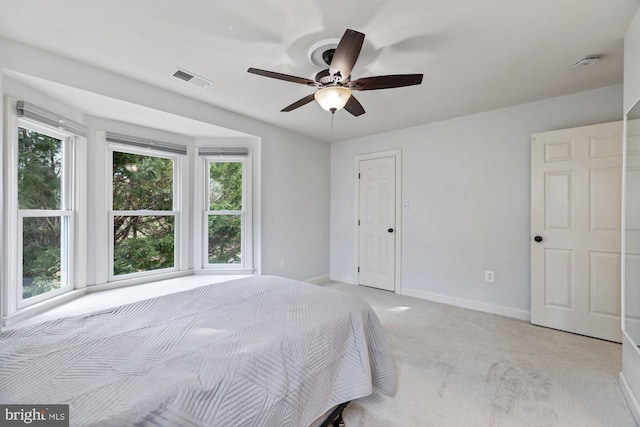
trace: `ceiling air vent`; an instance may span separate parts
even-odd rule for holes
[[[573,64],[573,68],[583,68],[591,66],[599,62],[601,58],[600,55],[590,55],[582,58]]]
[[[201,88],[205,88],[213,84],[213,82],[182,69],[177,68],[175,72],[172,75],[177,78],[195,85]]]

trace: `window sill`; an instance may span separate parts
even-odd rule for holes
[[[188,276],[194,273],[190,270],[185,270],[181,271],[177,271],[155,274],[149,274],[142,276],[117,280],[101,284],[93,285],[89,285],[87,288],[88,292],[91,292],[107,290],[123,287],[142,284],[187,276]]]
[[[9,327],[28,318],[45,312],[57,306],[65,303],[85,294],[88,291],[85,289],[76,289],[51,298],[46,300],[21,309],[10,315],[4,316],[2,319],[2,327]]]
[[[160,283],[169,279],[177,279],[190,276],[231,276],[241,277],[254,274],[253,270],[247,269],[232,269],[218,270],[209,269],[207,270],[191,270],[179,272],[174,272],[157,275],[150,277],[139,278],[107,283],[99,285],[90,285],[85,288],[73,290],[41,302],[19,310],[12,314],[2,318],[2,326],[8,328],[18,324],[17,328],[23,326],[23,322],[33,317],[40,315],[82,296],[95,294],[101,291],[113,290],[118,293],[117,289],[130,287],[131,291],[126,293],[117,305],[125,304],[132,301],[127,300],[129,294],[135,292],[136,285],[149,285],[153,287]],[[184,287],[176,286],[176,290],[171,290],[165,282],[164,289],[156,289],[159,294],[177,292],[192,283],[201,286],[205,283],[200,280],[185,281]],[[148,297],[152,297],[153,292],[143,292]],[[216,281],[223,281],[228,279],[211,280]],[[112,297],[105,294],[106,299]],[[171,289],[175,284],[175,282],[171,284]]]
[[[193,270],[193,275],[250,275],[255,274],[255,270],[251,269],[237,268],[209,268],[207,269],[199,269]]]

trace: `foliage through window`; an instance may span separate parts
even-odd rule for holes
[[[45,294],[68,285],[67,276],[69,248],[68,248],[71,213],[71,196],[64,191],[65,175],[69,175],[69,166],[65,160],[65,152],[69,143],[66,138],[59,138],[25,127],[18,127],[18,212],[20,227],[21,278],[22,291],[21,300]]]
[[[112,174],[113,273],[114,276],[150,271],[175,267],[176,215],[174,207],[174,175],[175,159],[113,150]]]
[[[208,165],[206,227],[207,225],[207,263],[213,265],[230,264],[237,265],[243,263],[244,238],[243,231],[245,216],[243,190],[243,169],[244,162],[238,161],[220,161],[208,160]]]

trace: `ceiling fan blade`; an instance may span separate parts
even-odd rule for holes
[[[359,55],[364,41],[365,35],[355,30],[347,29],[341,39],[334,53],[329,70],[332,76],[339,72],[340,72],[342,82],[349,77]]]
[[[351,95],[344,108],[346,110],[353,115],[357,117],[365,113],[365,111],[363,107],[359,101],[352,95]]]
[[[313,93],[301,99],[282,109],[281,112],[288,112],[305,105],[310,102],[314,100],[314,95]]]
[[[423,79],[423,74],[404,74],[400,75],[391,75],[368,77],[358,79],[350,82],[347,86],[352,90],[372,90],[394,88],[421,84]]]
[[[313,80],[305,78],[288,75],[271,71],[264,70],[253,68],[249,68],[247,71],[250,73],[263,76],[285,81],[313,86],[317,86],[319,84]]]

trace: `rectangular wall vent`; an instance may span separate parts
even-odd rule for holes
[[[182,69],[177,68],[175,72],[172,75],[177,78],[195,85],[201,88],[205,88],[213,84],[213,82]]]

